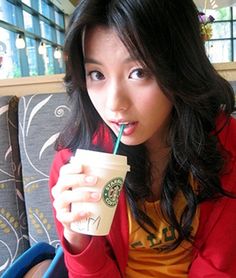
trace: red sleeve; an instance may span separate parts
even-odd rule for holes
[[[68,269],[69,277],[73,278],[84,277],[95,277],[99,278],[106,277],[112,277],[116,278],[121,277],[120,273],[118,269],[117,265],[113,259],[111,250],[107,241],[106,237],[99,236],[93,237],[88,246],[82,253],[75,255],[71,254],[67,248],[65,242],[63,235],[63,227],[60,222],[56,219],[55,215],[55,211],[53,208],[54,217],[57,230],[64,252],[65,263]],[[58,179],[60,167],[69,162],[72,153],[68,150],[60,150],[56,155],[53,162],[51,167],[49,184],[51,193],[51,188],[55,185]],[[53,200],[52,194],[51,198],[52,202]]]
[[[196,256],[192,263],[189,273],[189,278],[202,278],[206,277],[223,278],[232,278],[236,277],[236,198],[227,198],[225,197],[216,201],[208,202],[201,205],[201,212],[199,230],[196,240],[197,249]],[[223,188],[235,194],[236,194],[236,120],[230,118],[230,123],[221,133],[219,137],[222,144],[231,155],[229,161],[226,174],[221,179]]]
[[[217,216],[214,225],[208,225],[207,223],[203,229],[207,236],[197,253],[196,257],[193,261],[189,273],[189,278],[202,278],[206,277],[223,278],[232,278],[236,277],[236,265],[235,261],[236,257],[236,219],[235,215],[236,209],[236,199],[222,199],[219,203],[217,201],[219,207],[223,206],[223,210],[213,207],[212,214],[216,213]]]

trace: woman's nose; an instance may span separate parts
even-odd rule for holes
[[[112,111],[116,111],[127,110],[130,104],[130,102],[128,90],[124,85],[116,83],[112,83],[110,87],[109,85],[110,88],[108,88],[107,98],[106,105],[108,109]]]

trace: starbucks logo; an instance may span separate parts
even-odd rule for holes
[[[118,200],[123,183],[123,179],[119,177],[118,177],[109,181],[105,186],[103,192],[103,197],[104,201],[107,206],[112,207],[118,204]]]

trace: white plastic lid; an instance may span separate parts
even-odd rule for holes
[[[127,157],[125,156],[114,154],[89,150],[79,149],[78,149],[75,154],[75,155],[72,159],[72,161],[78,161],[83,164],[86,165],[90,165],[92,164],[97,166],[98,165],[101,167],[109,167],[109,165],[113,167],[120,167],[124,168],[128,171],[130,171],[130,167],[127,163]]]

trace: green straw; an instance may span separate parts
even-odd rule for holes
[[[118,149],[121,138],[125,127],[125,124],[122,124],[120,128],[119,132],[115,145],[113,152],[113,154],[116,154]]]

